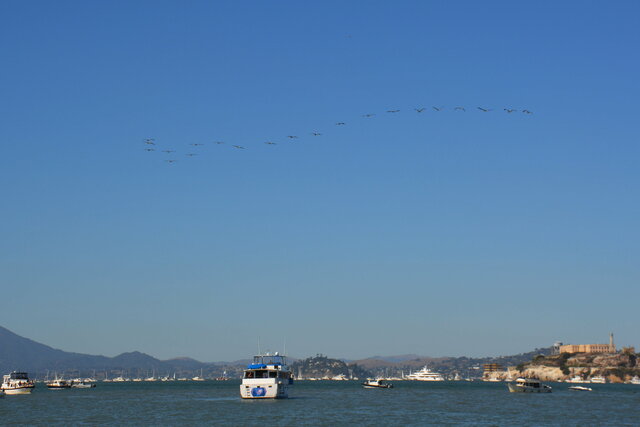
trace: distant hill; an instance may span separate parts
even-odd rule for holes
[[[204,369],[212,375],[219,376],[222,368],[220,364],[204,363],[188,358],[179,358],[163,361],[146,354],[137,351],[124,353],[114,357],[109,357],[98,355],[90,355],[59,350],[20,336],[5,328],[0,326],[0,372],[9,372],[13,370],[24,370],[35,375],[42,374],[48,371],[83,373],[87,374],[97,370],[99,375],[127,372],[131,375],[144,375],[155,371],[158,375],[162,374],[166,375],[174,373],[190,375],[195,372]]]

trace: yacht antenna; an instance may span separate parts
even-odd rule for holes
[[[262,354],[261,353],[260,348],[260,338],[258,335],[257,339],[258,355]]]
[[[283,355],[285,356],[287,355],[286,350],[286,337],[284,337],[284,342]]]

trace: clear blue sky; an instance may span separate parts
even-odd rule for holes
[[[0,196],[0,324],[20,334],[65,350],[112,355],[135,349],[163,358],[186,355],[207,361],[243,358],[254,352],[258,335],[265,348],[280,349],[286,337],[289,354],[300,357],[321,352],[336,357],[359,358],[377,354],[472,355],[510,354],[562,342],[606,342],[608,331],[615,331],[618,344],[640,345],[637,316],[640,293],[640,167],[638,104],[640,96],[639,3],[635,1],[392,1],[233,1],[6,1],[0,2]],[[145,137],[155,137],[158,151],[145,152]],[[530,109],[534,114],[506,113],[502,108]]]

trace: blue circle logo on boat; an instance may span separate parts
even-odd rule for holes
[[[261,397],[266,395],[266,389],[263,387],[254,387],[251,391],[252,396],[257,397]]]

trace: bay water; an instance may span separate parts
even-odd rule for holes
[[[98,383],[95,389],[48,390],[44,384],[39,384],[30,396],[6,396],[0,400],[0,425],[206,425],[237,426],[272,425],[290,426],[313,425],[321,426],[372,425],[422,426],[426,425],[547,426],[640,426],[640,386],[619,384],[591,385],[593,392],[568,391],[568,384],[551,383],[554,393],[542,394],[509,393],[505,383],[461,382],[394,382],[394,389],[364,389],[357,381],[298,381],[291,390],[290,399],[274,400],[244,400],[239,397],[239,381],[124,383]]]

